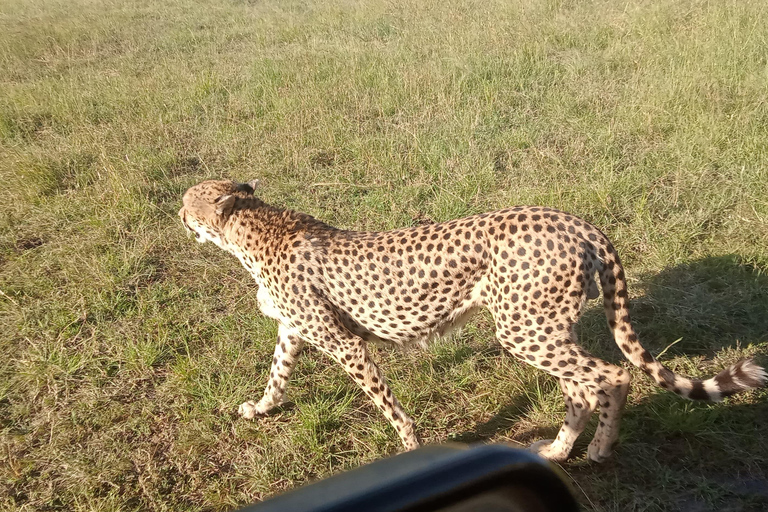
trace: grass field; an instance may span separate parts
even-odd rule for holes
[[[746,355],[768,364],[768,5],[762,0],[484,0],[306,0],[255,1],[0,0],[0,484],[1,510],[226,510],[399,451],[399,439],[377,410],[330,359],[310,349],[298,363],[283,411],[253,423],[234,416],[238,403],[260,396],[266,381],[277,327],[258,313],[253,282],[236,261],[208,243],[204,247],[187,238],[176,216],[184,189],[204,178],[263,179],[262,197],[270,203],[302,210],[343,228],[378,230],[442,220],[517,204],[541,204],[572,211],[599,226],[614,241],[628,269],[634,323],[644,345],[676,371],[702,377]],[[583,453],[595,425],[582,436],[573,459],[564,466],[586,511],[765,510],[768,505],[767,391],[762,390],[713,405],[689,403],[663,392],[633,368],[633,385],[615,458],[602,465],[587,464]],[[396,393],[415,420],[425,442],[531,442],[554,434],[565,414],[556,381],[500,352],[487,316],[481,315],[459,334],[420,354],[374,352]],[[582,341],[596,355],[628,366],[613,343],[596,301],[579,324]]]

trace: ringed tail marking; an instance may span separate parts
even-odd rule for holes
[[[768,375],[765,370],[749,359],[744,359],[725,369],[712,378],[704,379],[689,378],[675,373],[667,368],[642,346],[631,324],[628,306],[628,295],[625,274],[616,251],[605,238],[605,256],[602,267],[598,267],[598,273],[603,293],[605,314],[617,345],[628,360],[647,374],[661,387],[691,400],[720,401],[725,397],[744,391],[764,386],[768,380]]]

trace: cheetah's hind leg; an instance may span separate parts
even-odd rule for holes
[[[598,403],[597,395],[588,387],[566,378],[561,378],[560,383],[566,407],[566,418],[555,440],[544,440],[533,443],[529,449],[533,452],[549,460],[560,462],[566,461],[578,436],[582,433]]]
[[[618,436],[619,425],[629,383],[629,376],[626,371],[592,356],[577,344],[576,332],[562,320],[553,326],[548,324],[546,315],[532,316],[529,309],[516,312],[506,320],[499,312],[497,323],[497,338],[504,348],[519,359],[560,379],[566,404],[566,419],[555,440],[537,442],[530,449],[548,459],[558,461],[566,460],[576,439],[584,429],[593,411],[601,405],[601,419],[594,440],[587,451],[590,459],[600,462],[610,455],[612,446]],[[528,331],[520,328],[522,324]]]

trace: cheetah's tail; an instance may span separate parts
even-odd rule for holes
[[[714,377],[704,380],[690,378],[676,374],[662,365],[657,359],[640,344],[629,318],[627,288],[624,271],[615,250],[609,244],[602,269],[597,268],[603,292],[605,313],[616,342],[629,361],[654,379],[659,386],[691,400],[718,401],[725,397],[739,392],[764,386],[768,378],[765,370],[748,359],[742,360],[722,371]]]

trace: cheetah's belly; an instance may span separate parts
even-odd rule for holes
[[[481,293],[487,283],[487,279],[483,278],[479,281],[461,298],[449,305],[447,309],[439,313],[431,311],[421,316],[404,314],[402,319],[395,316],[389,316],[385,318],[379,318],[380,323],[372,323],[366,315],[350,315],[353,320],[358,323],[369,334],[372,341],[407,349],[417,348],[424,349],[433,338],[449,336],[451,332],[462,327],[478,310],[484,306],[484,301]],[[413,311],[421,311],[418,303]]]

